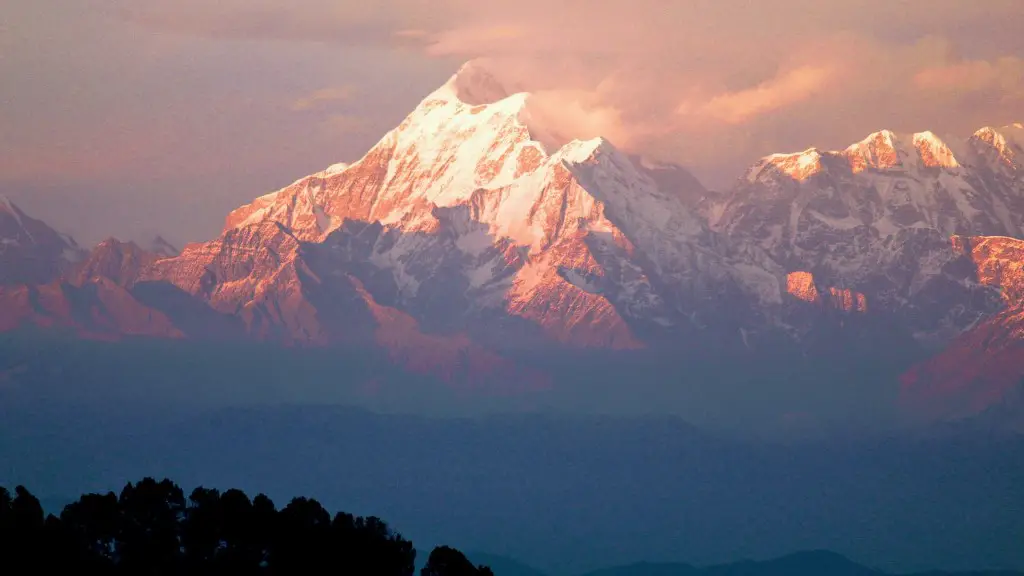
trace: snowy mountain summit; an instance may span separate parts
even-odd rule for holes
[[[660,189],[650,169],[634,162],[604,139],[575,140],[551,151],[533,137],[526,121],[529,94],[508,94],[488,72],[470,63],[434,92],[357,162],[308,176],[229,214],[221,240],[186,249],[178,258],[160,263],[158,274],[194,294],[205,269],[192,264],[257,229],[312,244],[334,246],[337,263],[317,274],[333,274],[355,262],[374,271],[363,280],[375,292],[393,294],[396,305],[436,327],[468,329],[484,318],[496,315],[522,320],[525,332],[539,330],[560,343],[633,347],[641,345],[635,330],[664,329],[695,313],[693,296],[717,297],[715,285],[730,278],[707,227],[677,193]],[[233,307],[249,305],[268,279],[246,268],[246,278],[226,277],[205,288],[211,301]],[[362,251],[353,255],[350,244],[358,238]],[[240,295],[237,288],[242,281],[253,288]]]

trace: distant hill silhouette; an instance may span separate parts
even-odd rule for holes
[[[682,563],[657,563],[642,562],[623,566],[610,568],[589,572],[583,576],[696,576],[701,574],[701,570],[693,566]]]
[[[827,551],[808,551],[785,556],[780,558],[762,562],[748,561],[707,568],[697,572],[703,576],[816,576],[820,575],[837,576],[880,576],[882,573],[857,564],[839,554]]]
[[[582,576],[889,576],[889,574],[860,565],[839,554],[828,551],[819,550],[801,552],[766,561],[746,561],[700,568],[684,563],[650,563],[644,562],[589,572]],[[1023,576],[1024,572],[1000,571],[978,571],[976,572],[932,572],[916,574],[911,576]],[[496,576],[506,576],[502,572],[495,570]]]
[[[552,576],[548,574],[519,561],[505,556],[484,553],[472,552],[467,552],[467,556],[474,564],[488,566],[494,572],[495,576]]]

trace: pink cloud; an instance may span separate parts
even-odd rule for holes
[[[682,104],[678,111],[683,114],[703,114],[727,124],[741,124],[757,116],[775,111],[805,101],[821,92],[832,75],[832,71],[828,68],[804,66],[784,73],[752,88],[718,95],[696,109],[689,103]]]
[[[1006,93],[1017,94],[1024,92],[1024,59],[1011,56],[992,60],[967,60],[924,69],[918,72],[914,77],[915,84],[923,90],[970,91],[995,89]]]
[[[346,101],[351,99],[355,91],[354,87],[350,86],[338,86],[319,89],[294,101],[290,107],[293,111],[308,111],[322,106]]]

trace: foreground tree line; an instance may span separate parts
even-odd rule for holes
[[[217,575],[334,575],[413,576],[416,554],[413,544],[376,517],[363,518],[340,512],[332,517],[316,500],[298,497],[279,510],[269,498],[261,494],[251,500],[243,491],[196,488],[187,498],[175,482],[148,478],[126,485],[120,494],[87,494],[65,507],[59,516],[45,514],[39,500],[21,485],[12,493],[0,486],[0,574],[11,575],[70,572],[100,575],[192,576]],[[489,568],[474,566],[459,550],[440,546],[432,551],[420,576],[494,576]]]

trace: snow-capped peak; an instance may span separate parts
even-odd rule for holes
[[[961,163],[950,146],[931,131],[925,131],[902,136],[890,130],[880,130],[840,151],[822,151],[816,148],[810,148],[802,152],[775,154],[764,157],[747,172],[746,181],[753,182],[765,177],[771,177],[771,173],[781,173],[797,181],[802,181],[825,170],[827,166],[846,165],[854,175],[865,171],[909,170],[922,166],[931,168],[956,169],[961,167]],[[989,142],[994,138],[986,133]],[[1001,139],[994,146],[1000,146]]]
[[[1005,167],[1012,169],[1021,169],[1024,165],[1024,134],[1017,133],[1022,128],[1018,128],[1019,124],[1014,124],[1001,129],[997,129],[989,126],[976,131],[970,140],[983,155],[990,157],[994,153],[997,164],[1001,164]]]
[[[802,152],[773,154],[764,158],[747,172],[746,179],[750,182],[755,182],[769,167],[798,181],[802,181],[823,170],[822,159],[823,154],[817,148],[811,148]]]
[[[898,147],[896,134],[889,130],[881,130],[850,146],[841,154],[848,159],[851,168],[855,173],[868,169],[875,169],[882,170],[897,167],[902,165]]]
[[[973,137],[981,141],[988,143],[1001,152],[1005,151],[1007,144],[1005,137],[997,130],[990,126],[985,126],[976,131],[973,135]]]
[[[492,104],[506,98],[511,95],[490,71],[486,67],[481,59],[466,62],[441,88],[434,92],[432,96],[447,99],[451,98],[472,106]]]
[[[930,167],[957,168],[960,164],[947,144],[930,131],[914,133],[912,140],[921,160],[925,165]]]
[[[584,140],[573,140],[566,144],[552,156],[570,163],[582,163],[592,158],[602,149],[609,149],[611,146],[605,138],[601,137]]]

